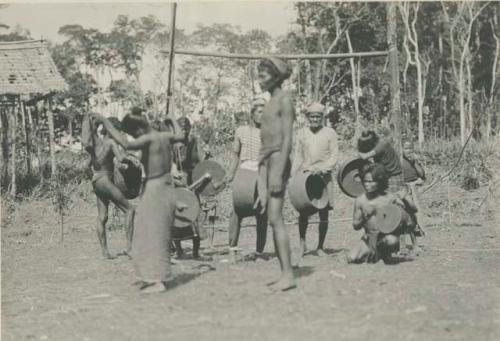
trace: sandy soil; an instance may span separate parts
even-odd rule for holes
[[[463,193],[455,189],[449,207],[444,194],[434,191],[423,196],[427,237],[420,239],[424,252],[418,256],[402,257],[397,265],[346,265],[343,251],[354,244],[359,236],[346,221],[331,224],[326,243],[329,255],[325,257],[308,255],[296,270],[299,288],[285,293],[274,293],[264,284],[279,274],[270,232],[266,249],[271,257],[268,261],[229,263],[224,253],[227,234],[219,231],[215,237],[215,250],[209,249],[206,241],[202,242],[205,254],[211,255],[211,260],[197,261],[187,259],[174,266],[175,278],[165,293],[148,296],[139,294],[138,289],[130,284],[134,281],[131,261],[124,257],[104,261],[100,256],[94,225],[96,212],[92,203],[80,201],[74,206],[66,223],[64,241],[60,242],[60,228],[48,202],[40,201],[24,202],[12,213],[5,212],[2,237],[2,340],[284,340],[322,339],[353,340],[367,339],[428,340],[500,340],[500,239],[496,226],[479,206],[485,191]],[[111,248],[115,253],[124,247],[124,232],[118,227],[109,234]],[[247,252],[253,251],[255,236],[253,228],[242,230],[240,246]],[[333,219],[350,218],[351,201],[343,196]],[[291,224],[290,230],[295,262],[298,247],[297,227]],[[317,238],[315,225],[309,228],[308,245],[313,249]],[[184,242],[188,254],[191,242]],[[450,225],[448,207],[452,210]],[[228,193],[220,200],[227,202]],[[287,216],[294,215],[288,207]]]

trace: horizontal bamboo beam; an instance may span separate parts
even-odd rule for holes
[[[283,59],[308,59],[312,60],[317,59],[333,59],[350,58],[373,57],[387,56],[389,51],[380,51],[360,52],[329,54],[295,54],[261,55],[217,52],[208,52],[184,50],[175,50],[174,54],[208,57],[215,57],[237,59],[262,59],[271,56]],[[170,51],[162,51],[162,53],[169,55]]]

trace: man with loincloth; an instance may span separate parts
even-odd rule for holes
[[[300,129],[297,133],[297,139],[292,169],[292,176],[299,172],[308,172],[319,175],[323,178],[328,193],[329,205],[318,212],[320,221],[318,228],[319,234],[318,245],[316,251],[319,256],[326,255],[323,249],[328,227],[328,217],[329,209],[333,209],[334,200],[332,174],[338,158],[338,146],[337,135],[334,129],[323,126],[325,107],[319,103],[312,103],[306,110],[306,117],[310,126]],[[299,223],[300,249],[301,257],[303,257],[307,251],[306,242],[306,233],[310,213],[304,212],[299,212]]]
[[[245,169],[258,172],[258,166],[259,154],[261,145],[260,136],[261,119],[266,100],[262,98],[255,98],[252,103],[251,114],[251,124],[241,126],[236,129],[233,147],[233,155],[232,162],[227,177],[226,182],[232,182],[238,169]],[[255,210],[256,228],[256,252],[248,258],[251,260],[265,259],[263,253],[265,246],[267,234],[267,218],[266,214],[260,214]],[[236,262],[238,247],[238,242],[242,219],[236,212],[233,206],[233,210],[229,224],[229,246],[232,259]]]
[[[88,125],[91,142],[87,144],[85,148],[91,157],[90,164],[92,171],[92,185],[97,198],[98,219],[97,226],[97,233],[103,256],[108,259],[115,258],[110,254],[107,243],[106,226],[108,218],[108,210],[110,201],[126,214],[126,229],[127,247],[123,254],[130,254],[132,242],[134,211],[133,207],[113,181],[113,177],[115,166],[115,158],[119,163],[129,159],[118,147],[114,141],[109,138],[107,129],[100,124],[92,125],[89,115],[84,118],[84,124]],[[116,120],[115,124],[118,125],[120,121]],[[134,158],[130,158],[132,162]]]
[[[292,133],[294,118],[294,109],[291,97],[281,87],[282,83],[291,75],[291,69],[287,63],[277,57],[269,57],[260,61],[258,68],[258,79],[262,91],[270,93],[271,97],[263,110],[261,129],[261,146],[259,160],[258,196],[256,204],[262,214],[266,211],[273,233],[275,247],[280,263],[282,275],[280,279],[269,284],[274,289],[285,291],[297,287],[291,263],[291,257],[290,242],[282,214],[286,184],[289,178],[291,165],[290,156],[292,145]]]
[[[173,195],[173,186],[170,172],[172,165],[172,143],[181,141],[184,137],[175,120],[168,120],[173,125],[175,133],[154,131],[144,116],[127,114],[123,119],[122,128],[124,132],[135,138],[129,142],[125,136],[119,133],[106,118],[96,114],[97,120],[102,122],[114,140],[126,150],[142,150],[141,159],[147,178],[143,194],[137,209],[134,236],[132,246],[132,255],[142,292],[149,293],[166,291],[165,282],[170,275],[170,255],[169,248],[176,207],[176,201]],[[180,204],[177,208],[182,209]]]

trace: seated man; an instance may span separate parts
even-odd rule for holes
[[[297,134],[297,140],[292,169],[292,176],[298,172],[309,172],[320,175],[323,179],[326,185],[326,189],[328,193],[329,205],[318,212],[320,220],[318,245],[316,251],[319,256],[325,255],[324,249],[324,243],[328,229],[328,221],[329,209],[333,209],[334,204],[332,175],[338,156],[338,145],[336,132],[331,128],[323,126],[325,110],[324,106],[318,103],[314,103],[307,108],[306,115],[309,125],[299,130]],[[299,212],[299,225],[300,247],[301,258],[307,252],[306,241],[306,233],[308,225],[309,213]]]
[[[350,251],[347,257],[348,263],[360,263],[367,262],[376,263],[381,257],[385,262],[390,258],[391,254],[399,250],[399,235],[413,229],[415,225],[415,223],[406,211],[406,205],[394,194],[387,193],[388,185],[388,173],[382,165],[375,163],[365,166],[361,171],[361,178],[365,193],[356,198],[354,205],[353,216],[353,228],[356,230],[364,229],[365,233],[358,245]],[[399,228],[393,234],[384,234],[380,232],[377,226],[376,215],[377,209],[388,204],[395,204],[401,207],[403,211],[403,219]]]

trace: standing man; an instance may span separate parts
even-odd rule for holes
[[[247,169],[253,171],[258,172],[258,163],[260,147],[260,129],[263,110],[266,103],[265,99],[261,98],[255,98],[252,104],[250,125],[244,125],[237,128],[233,145],[233,159],[228,173],[226,182],[232,182],[238,169]],[[256,227],[256,252],[249,258],[253,260],[262,259],[267,235],[267,216],[265,213],[261,214],[255,211]],[[229,245],[231,257],[235,263],[238,249],[237,247],[242,219],[233,208],[229,224]]]
[[[328,194],[329,204],[330,205],[318,211],[320,220],[318,245],[316,251],[318,256],[325,256],[324,247],[324,243],[328,228],[328,212],[334,205],[332,174],[338,158],[338,146],[337,135],[334,129],[324,126],[325,107],[319,103],[313,103],[306,109],[306,116],[309,126],[299,130],[297,134],[297,141],[292,170],[292,176],[299,172],[308,172],[319,175],[323,178]],[[306,233],[308,225],[309,214],[303,212],[299,212],[299,225],[300,247],[301,257],[303,257],[307,251],[306,240]]]
[[[182,117],[177,120],[178,124],[184,137],[183,140],[174,145],[174,157],[177,173],[177,179],[173,179],[181,186],[188,186],[192,184],[192,173],[194,168],[200,161],[198,149],[198,141],[191,133],[191,124],[188,118]],[[192,238],[193,244],[193,258],[196,259],[200,258],[199,252],[200,246],[200,232],[199,221],[196,221],[193,227],[197,234]],[[174,242],[177,255],[178,258],[182,258],[184,254],[180,240],[175,240]]]
[[[291,254],[289,237],[283,218],[283,209],[285,190],[290,174],[291,165],[290,156],[292,145],[292,133],[295,116],[293,102],[289,93],[282,89],[282,83],[291,76],[291,69],[285,61],[275,57],[268,57],[261,60],[258,67],[258,78],[260,87],[263,92],[269,92],[271,97],[263,110],[261,129],[261,146],[259,160],[258,198],[255,206],[261,208],[261,213],[267,212],[269,222],[273,230],[275,248],[280,262],[281,278],[274,282],[270,283],[273,289],[285,291],[296,287],[296,282],[291,263]]]
[[[90,164],[92,171],[92,184],[97,200],[98,219],[97,224],[97,233],[102,253],[105,258],[110,259],[116,258],[109,251],[107,241],[106,228],[106,224],[108,220],[108,210],[110,201],[126,214],[126,229],[127,247],[123,254],[130,254],[132,241],[133,230],[134,208],[113,181],[115,162],[115,157],[119,163],[124,161],[129,158],[120,150],[115,142],[109,137],[107,129],[100,123],[93,125],[88,114],[84,118],[82,130],[84,135],[83,138],[86,144],[85,149],[91,157]],[[119,126],[119,121],[110,120],[115,126]]]
[[[132,249],[132,254],[142,293],[148,293],[166,291],[165,283],[171,275],[170,270],[170,258],[169,247],[176,208],[185,209],[181,203],[177,203],[173,193],[174,189],[171,174],[172,158],[172,144],[183,139],[183,135],[177,125],[176,121],[169,119],[169,123],[173,126],[175,133],[154,131],[145,116],[128,114],[123,118],[122,125],[123,131],[135,138],[130,142],[121,133],[117,131],[107,119],[99,115],[95,115],[96,119],[102,123],[114,140],[126,150],[141,150],[142,157],[141,161],[144,167],[147,178],[144,191],[137,209],[137,214]]]

